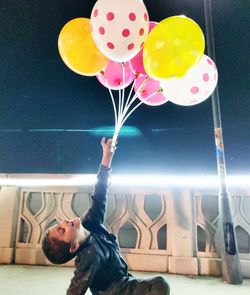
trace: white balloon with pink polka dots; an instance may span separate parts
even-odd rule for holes
[[[131,0],[127,1],[123,0],[98,0],[93,8],[91,15],[91,28],[94,41],[99,49],[105,56],[114,61],[123,62],[127,61],[134,57],[141,49],[148,34],[149,26],[149,19],[147,10],[144,4],[141,0]]]
[[[203,56],[198,64],[189,70],[188,74],[181,78],[175,79],[170,79],[161,81],[161,86],[163,90],[165,96],[172,102],[178,105],[186,106],[190,106],[198,104],[202,102],[208,98],[214,91],[218,81],[218,73],[217,68],[215,64],[209,56],[203,55]]]

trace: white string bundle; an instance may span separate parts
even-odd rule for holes
[[[149,77],[147,75],[143,81],[132,97],[132,94],[136,80],[133,82],[128,96],[125,99],[125,87],[119,90],[118,100],[118,104],[116,103],[115,98],[112,91],[104,77],[104,81],[109,91],[113,106],[115,118],[115,127],[113,136],[112,141],[112,147],[113,151],[114,151],[120,131],[125,122],[137,108],[152,97],[159,92],[159,90],[153,93],[147,97],[142,101],[140,101],[132,107],[133,104],[137,99],[141,90],[141,89]],[[124,63],[122,63],[122,85],[126,84],[125,83],[125,72]]]

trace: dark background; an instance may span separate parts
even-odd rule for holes
[[[100,158],[99,137],[89,132],[46,132],[38,132],[37,129],[94,129],[103,126],[112,126],[114,119],[112,105],[107,91],[95,78],[83,77],[72,72],[61,61],[57,48],[57,39],[62,26],[74,17],[89,17],[95,1],[85,0],[25,0],[0,0],[0,173],[91,173],[96,171]],[[141,135],[136,137],[121,137],[113,166],[114,172],[143,173],[216,173],[216,168],[211,103],[210,99],[201,104],[193,107],[182,107],[169,103],[156,108],[144,106],[137,110],[126,123],[140,129]],[[217,65],[219,72],[219,86],[227,165],[229,174],[250,172],[250,118],[250,63],[249,59],[250,36],[249,32],[250,14],[250,1],[242,0],[215,0],[213,4],[213,11]],[[158,21],[172,15],[184,14],[198,22],[205,33],[203,6],[203,0],[144,0],[151,20]]]

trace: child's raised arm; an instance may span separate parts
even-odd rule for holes
[[[101,163],[102,165],[108,167],[106,168],[110,168],[114,152],[112,152],[112,139],[108,139],[106,143],[105,141],[105,137],[103,137],[101,141],[101,145],[103,150],[102,162]]]
[[[91,196],[92,204],[90,208],[85,216],[82,221],[83,226],[90,230],[93,223],[99,224],[103,223],[106,209],[106,196],[109,184],[109,178],[111,171],[111,164],[113,155],[112,150],[112,142],[111,138],[106,141],[105,142],[105,138],[102,138],[101,143],[102,149],[103,151],[101,164],[97,176],[97,182],[95,185],[94,190]]]

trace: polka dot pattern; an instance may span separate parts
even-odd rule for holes
[[[212,60],[208,58],[207,61],[209,65],[212,65]]]
[[[204,82],[205,82],[209,81],[209,76],[206,72],[205,74],[204,72],[203,77]]]
[[[191,88],[191,93],[193,94],[197,94],[199,92],[199,88],[195,86]]]
[[[130,31],[128,29],[124,29],[122,32],[123,37],[128,37],[130,35]]]
[[[135,12],[134,14],[133,12],[129,14],[129,17],[130,21],[135,21],[136,19],[136,17]]]
[[[102,35],[106,34],[105,33],[105,29],[102,27],[99,28],[99,33]]]
[[[144,28],[141,28],[139,31],[139,35],[142,36],[143,36],[144,32]]]
[[[114,18],[115,16],[113,12],[109,12],[109,14],[108,12],[106,17],[108,21],[110,21],[114,20]]]
[[[128,46],[128,50],[133,50],[133,49],[135,45],[132,43],[131,42]]]
[[[186,106],[190,106],[198,104],[202,102],[206,99],[210,97],[214,90],[216,86],[218,78],[218,74],[216,66],[212,60],[208,56],[204,55],[201,59],[199,64],[192,68],[187,75],[181,78],[177,79],[172,79],[166,80],[161,82],[161,86],[165,95],[168,96],[170,101],[178,105]]]
[[[129,2],[122,0],[109,0],[109,4],[107,8],[107,0],[98,0],[93,8],[91,16],[91,23],[93,27],[92,36],[99,50],[111,60],[120,62],[132,59],[141,49],[147,36],[149,28],[148,13],[142,0],[130,0]]]
[[[107,45],[108,48],[110,49],[114,49],[115,47],[113,43],[112,42],[108,42]]]

